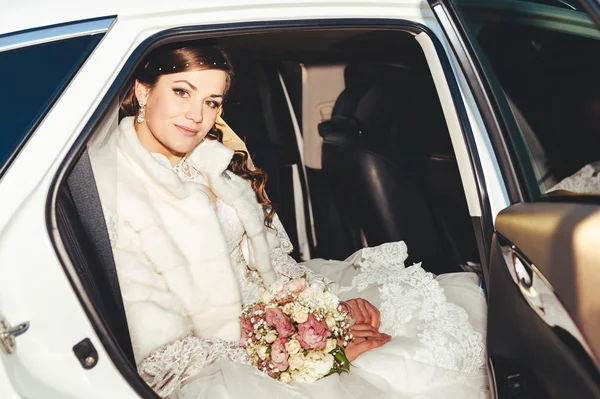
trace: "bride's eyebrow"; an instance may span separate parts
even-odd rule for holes
[[[175,83],[184,83],[188,85],[192,90],[196,91],[198,90],[197,87],[190,83],[189,81],[185,80],[180,80],[172,82]]]
[[[192,90],[197,91],[198,91],[197,87],[190,83],[189,81],[185,80],[180,80],[172,82],[175,83],[184,83],[188,85]],[[221,98],[221,100],[224,96],[220,94],[212,94],[207,97],[216,98]]]

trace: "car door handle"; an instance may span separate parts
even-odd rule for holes
[[[544,305],[541,297],[534,285],[534,279],[537,278],[530,263],[522,257],[516,247],[513,244],[510,248],[510,250],[512,261],[512,266],[518,287],[521,293],[529,304],[541,317],[545,314]]]
[[[512,255],[512,266],[518,281],[519,286],[523,287],[525,289],[531,288],[533,281],[533,272],[531,269],[530,265],[522,261],[518,255],[514,246],[511,247]]]
[[[561,301],[550,283],[542,274],[535,265],[527,260],[517,247],[499,235],[499,241],[506,268],[507,268],[514,282],[518,287],[523,298],[535,313],[550,327],[558,327],[562,330],[570,334],[574,339],[578,341],[596,367],[600,367],[600,363],[590,348],[578,327],[573,320]]]

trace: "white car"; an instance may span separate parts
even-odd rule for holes
[[[111,398],[157,397],[136,373],[108,238],[86,151],[88,140],[117,121],[118,105],[141,58],[154,47],[174,41],[201,39],[228,49],[237,70],[237,82],[225,108],[225,118],[247,141],[256,163],[270,173],[269,196],[280,205],[280,216],[295,243],[297,259],[342,258],[361,247],[403,238],[413,257],[434,273],[481,269],[489,306],[487,348],[491,392],[498,398],[600,398],[600,196],[575,192],[599,182],[594,162],[600,160],[600,32],[592,19],[600,9],[596,0],[578,4],[573,0],[444,0],[318,1],[314,0],[128,1],[3,1],[0,5],[0,121],[0,398]],[[593,171],[569,186],[553,186],[587,165]],[[365,186],[359,193],[348,194],[349,184]]]

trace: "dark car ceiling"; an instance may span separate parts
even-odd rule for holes
[[[422,67],[424,62],[423,52],[412,34],[402,31],[395,30],[331,29],[311,29],[300,31],[277,31],[265,33],[247,34],[220,38],[217,42],[237,58],[253,59],[259,61],[288,61],[309,64],[323,64],[357,62],[381,62],[402,64],[411,67]]]

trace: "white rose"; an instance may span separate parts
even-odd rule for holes
[[[300,323],[304,323],[308,318],[308,313],[301,307],[297,307],[299,308],[296,308],[292,316],[295,322]]]
[[[269,332],[265,337],[265,341],[268,343],[272,343],[277,339],[277,335],[273,332]]]
[[[323,357],[323,353],[320,351],[309,351],[305,356],[305,358],[306,362],[310,364],[315,363],[321,361]]]
[[[331,315],[327,317],[325,321],[329,329],[331,330],[335,327],[336,323],[335,318]]]
[[[335,339],[328,339],[327,342],[325,350],[326,353],[329,353],[335,349],[337,345],[337,343]]]
[[[330,354],[324,354],[320,352],[313,352],[308,354],[306,360],[310,365],[316,375],[320,378],[324,376],[330,372],[334,364],[334,357]]]
[[[265,360],[269,355],[267,352],[268,348],[266,346],[262,345],[259,345],[257,349],[257,353],[261,360]]]
[[[294,312],[295,307],[295,303],[289,303],[285,305],[284,305],[282,309],[282,310],[285,314],[290,315]]]
[[[289,359],[289,366],[290,370],[296,370],[303,366],[304,362],[303,356],[301,355],[291,355]]]
[[[300,344],[297,340],[293,339],[290,339],[286,344],[286,349],[290,355],[295,355],[299,353],[301,349],[301,345]]]
[[[283,372],[282,374],[281,372],[280,378],[279,376],[280,381],[287,384],[287,383],[291,382],[291,375],[287,372]]]
[[[319,293],[319,294],[324,292],[326,288],[325,284],[323,282],[319,281],[314,281],[310,284],[310,288],[315,292]]]
[[[305,383],[313,383],[319,379],[319,377],[315,375],[312,371],[313,370],[303,370],[293,374],[293,380],[298,382]]]
[[[337,306],[339,302],[339,300],[337,296],[330,292],[325,292],[322,297],[322,300],[327,308],[332,310],[336,309]]]

